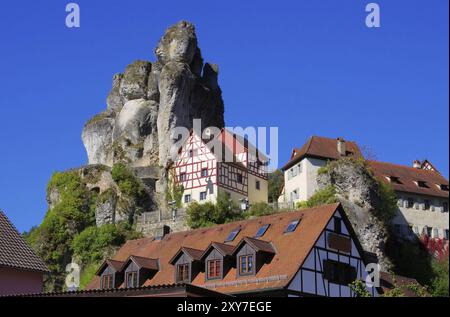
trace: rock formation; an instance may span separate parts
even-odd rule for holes
[[[110,166],[118,162],[123,162],[133,166],[156,166],[167,167],[174,158],[174,154],[170,150],[175,141],[171,133],[175,127],[192,128],[194,118],[202,119],[202,127],[213,126],[220,128],[224,126],[224,107],[218,82],[218,66],[204,63],[197,42],[194,26],[190,23],[182,21],[168,28],[155,49],[157,61],[152,63],[147,61],[136,61],[127,66],[123,74],[116,74],[113,78],[112,88],[107,98],[107,109],[87,122],[83,130],[82,137],[88,156],[89,164],[100,164]]]
[[[328,163],[325,169],[318,173],[317,180],[319,189],[323,189],[331,185],[335,188],[339,200],[342,204],[359,238],[365,250],[377,254],[380,265],[383,271],[389,271],[392,265],[385,252],[385,245],[388,239],[388,233],[387,226],[384,220],[378,216],[378,211],[381,206],[383,197],[381,197],[379,185],[362,162],[357,162],[352,159],[343,159]]]

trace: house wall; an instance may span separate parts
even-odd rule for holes
[[[444,198],[398,192],[397,191],[398,203],[398,208],[396,216],[392,221],[393,226],[397,225],[397,233],[403,236],[408,236],[413,232],[420,235],[426,227],[437,229],[437,237],[434,229],[432,231],[432,238],[444,238],[444,231],[449,229],[449,212],[444,212],[443,205],[444,202],[448,202],[448,200]],[[430,201],[432,207],[426,211],[424,202],[426,199]],[[408,198],[413,198],[414,204],[412,208],[407,207]]]
[[[300,201],[304,201],[310,198],[314,193],[317,189],[317,183],[316,178],[318,169],[323,166],[328,162],[325,160],[313,158],[305,158],[284,172],[285,179],[284,198],[284,202],[289,203],[296,203]],[[298,191],[298,198],[294,198],[291,194],[296,190]],[[291,170],[295,171],[293,177],[290,177]]]
[[[267,180],[257,176],[250,174],[249,173],[248,180],[248,195],[249,203],[251,204],[255,203],[262,202],[268,203],[268,182]],[[260,190],[256,189],[256,181],[260,181]]]
[[[364,282],[368,274],[365,269],[365,265],[353,239],[350,234],[349,230],[344,221],[341,221],[341,231],[340,236],[351,238],[351,249],[348,253],[341,250],[335,250],[330,248],[328,244],[328,236],[331,234],[339,234],[334,231],[334,217],[342,219],[341,213],[337,210],[333,217],[329,222],[326,228],[322,233],[299,270],[288,287],[288,290],[300,293],[306,296],[348,297],[355,296],[349,286],[336,284],[332,283],[323,277],[323,260],[328,259],[348,264],[355,268],[357,274],[356,278]],[[375,287],[368,287],[367,290],[375,297],[379,295]]]
[[[37,272],[14,269],[10,268],[0,267],[0,295],[26,294],[31,293],[41,293],[43,290],[43,273]]]

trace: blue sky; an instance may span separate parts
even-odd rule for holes
[[[220,82],[225,103],[226,124],[230,126],[277,126],[280,130],[279,155],[280,165],[287,160],[293,147],[300,146],[310,135],[340,136],[371,148],[379,160],[410,165],[414,159],[429,158],[448,179],[449,106],[448,81],[448,0],[412,1],[375,1],[381,6],[381,28],[371,30],[365,26],[365,6],[370,0],[246,1],[119,1],[80,0],[81,29],[65,28],[65,6],[69,1],[30,1],[3,1],[0,6],[1,73],[0,86],[0,136],[1,140],[0,171],[0,207],[22,232],[40,223],[47,209],[45,198],[46,184],[53,172],[84,165],[87,160],[80,136],[84,123],[93,115],[103,110],[113,74],[124,70],[125,66],[136,59],[155,60],[153,50],[166,27],[182,19],[195,23],[204,59],[220,65]]]

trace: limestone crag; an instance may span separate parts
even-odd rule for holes
[[[116,74],[113,78],[112,88],[107,98],[107,109],[89,120],[83,129],[82,138],[87,152],[89,164],[100,164],[111,166],[119,161],[134,166],[153,166],[168,167],[175,157],[172,147],[176,140],[172,132],[175,127],[192,128],[193,119],[202,119],[202,127],[213,126],[220,128],[224,127],[224,106],[218,81],[218,66],[204,63],[197,42],[194,26],[190,22],[182,21],[167,29],[155,50],[156,62],[138,60],[127,66],[123,74]]]
[[[325,171],[318,173],[317,180],[319,189],[323,189],[331,185],[336,189],[337,195],[365,250],[376,254],[380,265],[383,271],[389,271],[392,265],[385,253],[385,246],[389,236],[386,223],[376,215],[376,211],[380,209],[381,201],[378,184],[367,169],[363,163],[354,161],[353,159],[342,159],[340,160],[328,163]]]

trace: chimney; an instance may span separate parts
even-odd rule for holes
[[[171,228],[169,226],[165,225],[161,226],[163,227],[159,227],[155,229],[154,235],[156,240],[160,240],[164,238],[166,235],[170,234]]]
[[[422,168],[422,165],[420,161],[418,160],[414,160],[413,163],[413,168],[420,169]]]
[[[346,156],[346,143],[344,139],[340,137],[338,138],[337,139],[337,149],[338,153],[342,156]]]

